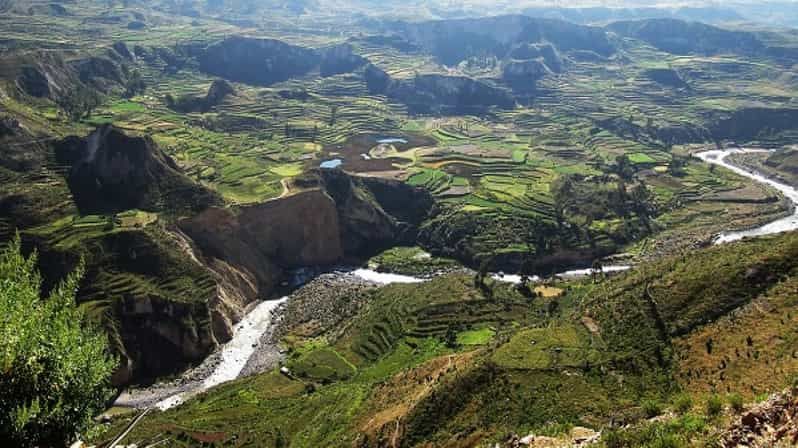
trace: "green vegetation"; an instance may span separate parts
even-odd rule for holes
[[[288,365],[291,371],[300,377],[323,383],[346,379],[352,376],[357,369],[333,349],[329,348],[316,348],[312,345],[309,347],[303,347],[302,351],[294,354]]]
[[[484,345],[490,342],[496,331],[488,327],[478,329],[468,330],[458,333],[456,339],[457,344],[465,346],[473,346]]]
[[[498,349],[494,355],[493,360],[498,366],[513,369],[544,369],[560,367],[585,367],[598,361],[597,354],[586,341],[590,339],[585,335],[580,335],[576,328],[572,326],[565,327],[555,327],[525,330],[517,333],[509,342]]]
[[[724,424],[723,405],[737,412],[749,401],[779,388],[796,372],[798,236],[791,234],[696,251],[720,231],[754,226],[786,212],[785,201],[729,171],[702,164],[690,155],[721,142],[776,148],[796,142],[795,34],[777,29],[743,30],[723,46],[724,30],[674,22],[662,33],[658,21],[591,27],[519,16],[425,23],[439,11],[409,3],[387,2],[383,12],[398,20],[371,20],[371,11],[349,2],[177,2],[154,0],[148,9],[135,2],[0,0],[0,185],[0,246],[12,242],[16,232],[39,253],[46,292],[65,278],[81,307],[71,318],[102,324],[112,347],[137,380],[174,374],[199,361],[229,334],[228,320],[265,286],[281,285],[283,268],[266,259],[248,260],[225,239],[215,245],[181,235],[178,224],[214,205],[238,211],[312,187],[303,174],[334,158],[351,174],[396,179],[428,192],[436,203],[417,231],[399,222],[378,247],[404,243],[366,260],[375,269],[417,276],[448,273],[418,285],[392,285],[359,294],[358,314],[310,340],[299,329],[285,336],[287,374],[272,371],[221,386],[174,410],[149,416],[130,439],[182,446],[489,446],[514,434],[561,434],[576,425],[605,430],[605,446],[685,446],[711,439],[709,426]],[[68,136],[82,136],[109,122],[131,136],[150,136],[163,150],[158,165],[132,168],[114,157],[105,182],[80,175]],[[583,267],[614,253],[627,253],[637,269],[622,275],[520,288],[492,280],[487,272],[532,275]],[[111,185],[124,172],[153,174],[141,186],[156,186],[141,204],[121,206],[117,196],[102,204],[80,202],[81,190]],[[769,173],[794,179],[795,150],[740,161]],[[42,417],[47,409],[32,402],[13,409],[7,428]],[[389,198],[382,202],[400,222],[416,208]],[[373,217],[355,205],[337,218],[368,223]],[[84,422],[92,400],[67,418],[49,414],[56,421]],[[270,49],[264,57],[235,49],[241,41]],[[460,16],[483,15],[484,4],[464,2]],[[210,233],[229,224],[221,218],[208,220]],[[506,69],[518,63],[525,73],[519,81]],[[208,48],[223,48],[221,62],[209,56]],[[481,269],[476,278],[461,271],[463,265]],[[67,274],[85,265],[82,281]],[[47,314],[50,302],[30,303]],[[257,240],[258,225],[244,230]],[[344,234],[344,246],[360,237]],[[131,417],[116,419],[112,431]],[[194,201],[198,191],[212,197]]]
[[[743,397],[738,393],[733,393],[728,395],[727,400],[732,410],[736,413],[742,412],[744,405]]]
[[[463,428],[471,428],[466,435],[488,443],[509,432],[547,434],[555,427],[586,426],[604,430],[603,446],[636,447],[689,446],[714,440],[718,427],[725,424],[724,404],[737,413],[749,395],[740,378],[757,379],[761,368],[776,365],[780,372],[770,390],[785,386],[798,366],[790,363],[791,351],[775,348],[781,355],[763,353],[753,368],[731,375],[737,361],[725,361],[729,380],[718,382],[718,372],[685,373],[686,368],[713,356],[729,357],[725,334],[737,335],[736,326],[711,329],[728,318],[715,314],[712,322],[682,326],[693,312],[719,302],[723,294],[736,298],[736,309],[746,309],[746,301],[758,301],[769,309],[780,310],[781,291],[793,288],[782,278],[794,269],[792,261],[798,235],[787,234],[704,249],[686,257],[672,257],[642,265],[625,274],[599,281],[587,280],[558,284],[559,296],[526,298],[511,285],[484,279],[485,286],[477,288],[470,276],[455,274],[437,277],[424,283],[386,286],[369,293],[367,304],[343,329],[333,330],[318,339],[286,338],[291,348],[286,364],[293,377],[272,372],[224,385],[176,409],[149,417],[133,436],[146,441],[162,432],[189,445],[215,433],[218,441],[243,440],[283,440],[296,446],[345,445],[358,438],[378,447],[398,424],[403,429],[402,441],[410,447],[425,443],[442,445],[463,436]],[[743,271],[750,272],[767,259],[770,276],[737,283],[733,294],[723,287]],[[769,322],[785,341],[793,340],[794,325]],[[715,331],[713,354],[707,355],[702,331]],[[729,393],[705,392],[692,384],[713,378],[712,388]],[[632,423],[628,429],[611,429],[609,421]],[[697,348],[683,342],[685,338],[698,338]],[[697,299],[681,305],[682,293]],[[707,264],[711,276],[696,268]],[[323,416],[336,415],[329,423]],[[653,305],[646,295],[657,297]],[[747,318],[737,310],[735,318]]]
[[[435,274],[456,269],[461,266],[456,261],[446,258],[435,257],[418,247],[400,247],[402,246],[389,249],[371,258],[368,262],[369,265],[374,267],[380,271],[395,273],[414,276],[422,276]]]
[[[723,400],[720,396],[716,395],[712,395],[706,400],[705,411],[706,415],[710,418],[715,418],[719,416],[723,412],[724,406]]]
[[[642,404],[643,411],[647,419],[648,418],[654,418],[662,413],[662,408],[660,403],[654,400],[645,400]]]
[[[693,400],[690,394],[682,393],[677,395],[673,402],[675,410],[680,414],[685,414],[690,411],[693,407]]]
[[[45,299],[40,298],[41,279],[36,269],[36,256],[25,258],[20,251],[20,243],[18,239],[0,253],[0,313],[3,317],[0,327],[0,340],[4,341],[0,357],[0,440],[11,446],[27,447],[42,446],[57,446],[69,443],[75,433],[84,432],[90,425],[92,417],[102,410],[111,393],[107,383],[116,363],[109,355],[106,337],[86,319],[85,314],[75,305],[75,293],[82,274],[82,266],[76,270]]]
[[[696,439],[705,439],[707,444],[710,444],[711,437],[707,423],[702,417],[691,414],[687,414],[665,423],[660,422],[621,430],[609,430],[602,436],[602,445],[607,448],[677,448],[694,446]]]

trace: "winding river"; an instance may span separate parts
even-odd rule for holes
[[[741,231],[724,232],[716,237],[715,243],[720,244],[738,241],[745,238],[775,234],[798,229],[798,190],[790,186],[769,178],[758,173],[741,168],[726,161],[728,157],[734,154],[765,153],[770,151],[762,149],[727,149],[723,150],[711,150],[698,153],[694,155],[707,163],[723,167],[745,177],[774,188],[780,192],[796,206],[792,214],[755,228]]]
[[[284,296],[281,300],[261,302],[237,324],[233,339],[224,345],[197,368],[189,372],[178,382],[158,385],[139,391],[127,391],[119,397],[116,403],[123,406],[146,407],[156,407],[162,410],[169,409],[214,386],[238,378],[265,332],[271,331],[274,312],[289,298]],[[700,152],[694,155],[707,163],[720,166],[748,178],[776,189],[797,205],[793,214],[753,229],[722,233],[716,237],[715,244],[737,241],[747,237],[763,236],[798,229],[798,190],[794,188],[756,173],[731,164],[725,160],[732,154],[767,152],[759,149],[727,149]],[[341,275],[352,275],[362,280],[379,285],[395,283],[420,283],[429,279],[389,273],[383,273],[368,269],[341,270]],[[592,269],[576,269],[555,275],[564,279],[585,277],[592,274]],[[522,278],[517,275],[506,275],[499,273],[491,276],[496,280],[518,284]],[[613,273],[629,270],[631,266],[604,266],[603,273]],[[277,347],[271,347],[275,361],[281,359]],[[539,277],[531,277],[532,282],[542,281]]]

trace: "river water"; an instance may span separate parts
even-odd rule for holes
[[[761,149],[725,149],[723,150],[713,150],[697,153],[695,156],[708,163],[723,167],[743,176],[776,189],[791,201],[794,205],[798,205],[798,191],[792,187],[752,171],[734,165],[726,161],[728,157],[734,154],[761,153],[769,151]],[[722,233],[716,237],[715,244],[721,244],[736,241],[749,237],[763,236],[785,232],[798,229],[798,206],[791,215],[752,229]]]
[[[210,371],[210,375],[194,384],[190,384],[182,391],[158,401],[155,406],[162,410],[165,410],[175,406],[195,395],[214,386],[236,379],[241,373],[247,362],[254,352],[261,337],[271,327],[273,311],[289,298],[284,296],[281,300],[261,302],[236,325],[236,330],[232,339],[223,345],[219,351],[219,359],[215,362],[215,366]]]
[[[175,385],[158,385],[140,392],[140,396],[136,398],[129,392],[124,392],[116,403],[123,405],[142,407],[154,406],[162,410],[169,409],[210,388],[239,377],[247,362],[254,352],[263,334],[269,331],[273,323],[273,312],[289,298],[285,297],[279,300],[263,302],[258,305],[237,324],[233,338],[199,366],[200,375],[194,374],[194,378]],[[733,154],[763,152],[767,150],[751,149],[727,149],[700,152],[695,156],[708,163],[721,166],[743,176],[776,189],[798,205],[798,191],[794,188],[756,173],[728,163],[725,159]],[[753,229],[723,233],[717,236],[716,243],[720,244],[740,240],[747,237],[762,236],[798,229],[798,206],[795,212],[791,215]],[[341,275],[352,275],[362,280],[381,285],[396,283],[420,283],[429,279],[389,273],[383,273],[368,269],[341,270]],[[556,277],[567,279],[579,278],[589,276],[593,273],[592,269],[578,269],[559,273]],[[499,273],[491,276],[496,280],[513,283],[520,283],[521,277],[517,275],[506,275]],[[628,270],[631,266],[603,266],[604,273],[615,273]],[[542,281],[539,277],[531,277],[530,281],[537,282]],[[280,359],[274,346],[275,359]]]

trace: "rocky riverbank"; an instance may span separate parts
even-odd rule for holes
[[[361,278],[351,272],[335,271],[317,276],[291,294],[285,302],[275,312],[270,329],[261,335],[254,352],[241,372],[242,376],[251,375],[276,367],[283,357],[278,343],[290,332],[305,337],[315,337],[323,334],[331,329],[339,327],[339,323],[353,316],[368,299],[370,290],[379,285]]]
[[[370,293],[374,288],[390,283],[424,281],[420,278],[380,273],[363,269],[342,269],[323,273],[306,270],[296,273],[294,284],[304,284],[280,301],[262,302],[252,308],[236,327],[232,340],[205,359],[202,363],[175,379],[150,386],[125,390],[117,399],[114,405],[123,407],[146,408],[156,406],[162,409],[168,409],[203,391],[227,381],[272,369],[280,365],[284,357],[279,343],[289,332],[304,337],[317,337],[339,327],[343,321],[353,316],[369,299]]]
[[[236,326],[233,338],[208,357],[199,365],[189,370],[176,379],[141,388],[132,388],[122,392],[115,402],[115,406],[142,408],[157,407],[161,409],[168,409],[207,389],[239,377],[248,361],[257,347],[257,342],[264,334],[268,334],[279,315],[276,311],[285,299],[261,302],[254,306]],[[263,357],[270,356],[276,363],[280,359],[276,346],[270,352],[261,351]]]

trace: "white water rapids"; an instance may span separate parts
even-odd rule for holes
[[[269,329],[273,312],[279,305],[285,302],[288,298],[284,297],[275,301],[266,301],[259,304],[236,325],[237,329],[232,339],[223,345],[220,350],[220,359],[210,375],[201,382],[188,389],[159,401],[156,405],[159,409],[164,410],[171,408],[183,402],[189,398],[203,391],[220,384],[236,379],[240,374],[249,359],[255,351],[261,336]]]

